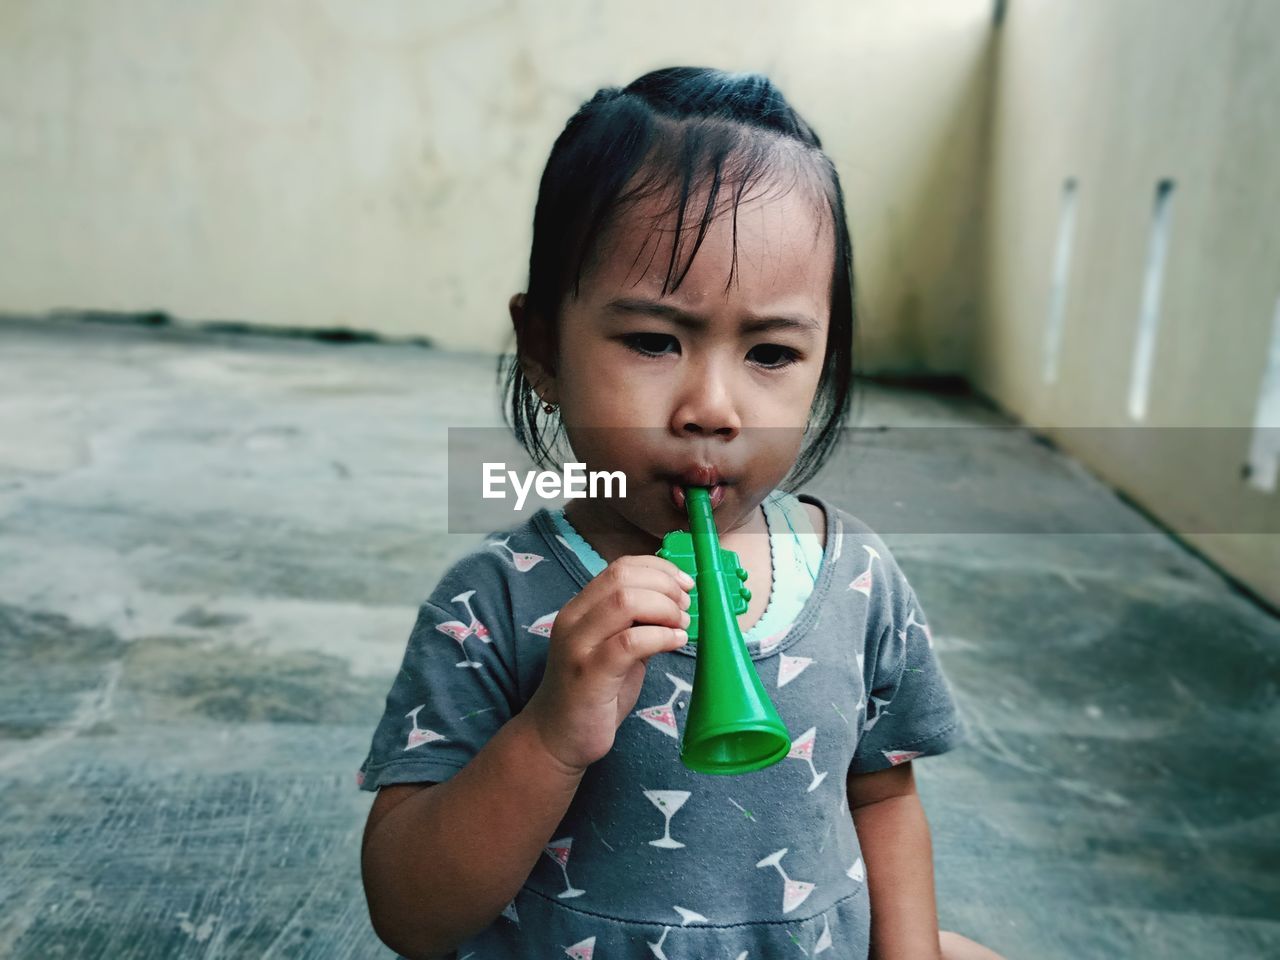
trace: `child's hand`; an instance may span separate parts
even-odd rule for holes
[[[635,705],[642,685],[649,656],[678,649],[687,642],[688,608],[694,580],[669,561],[652,555],[620,556],[559,610],[553,624],[543,679],[524,709],[551,755],[578,773],[610,751],[619,725]]]

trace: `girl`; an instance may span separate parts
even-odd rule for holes
[[[674,67],[599,92],[573,116],[551,150],[536,203],[528,291],[510,299],[517,348],[505,379],[511,426],[536,462],[550,469],[555,436],[562,430],[576,462],[627,476],[626,498],[576,499],[490,537],[450,568],[421,608],[358,781],[377,795],[366,826],[361,864],[373,927],[384,942],[406,956],[769,959],[786,956],[991,958],[995,953],[937,928],[929,832],[912,780],[912,760],[954,748],[963,729],[914,592],[883,541],[853,516],[817,496],[793,493],[829,458],[849,411],[854,323],[852,257],[841,186],[817,136],[764,76]],[[722,546],[739,554],[753,592],[740,624],[751,658],[794,742],[788,758],[755,773],[734,777],[693,774],[678,759],[698,648],[685,635],[692,580],[656,553],[664,533],[687,525],[682,486],[709,486]]]

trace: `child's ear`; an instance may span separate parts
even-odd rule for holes
[[[548,355],[549,340],[541,329],[534,329],[533,325],[538,321],[526,308],[526,293],[516,293],[509,300],[509,310],[512,322],[517,334],[517,353],[522,372],[542,401],[558,402],[555,389],[555,378],[551,371]]]
[[[513,326],[518,332],[522,329],[525,318],[525,312],[526,293],[517,293],[512,295],[509,301],[509,310]]]

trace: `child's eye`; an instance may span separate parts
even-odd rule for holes
[[[646,357],[655,358],[668,355],[669,351],[663,348],[674,346],[678,351],[679,341],[671,335],[658,333],[639,333],[627,335],[621,338],[629,348]],[[752,349],[748,356],[757,364],[768,369],[780,369],[797,361],[799,355],[795,350],[776,344],[763,344]]]
[[[800,355],[794,350],[777,344],[765,344],[754,348],[748,356],[755,354],[757,358],[756,362],[769,369],[780,369],[795,362]]]
[[[674,344],[678,347],[678,342],[672,335],[653,333],[641,333],[624,336],[622,339],[629,347],[644,356],[653,357],[663,356],[667,353],[662,348],[667,345]]]

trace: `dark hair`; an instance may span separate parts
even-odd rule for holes
[[[541,179],[535,210],[524,323],[513,331],[516,353],[499,358],[504,420],[537,465],[551,467],[551,448],[537,422],[542,405],[520,366],[519,357],[532,354],[551,362],[558,352],[558,313],[571,287],[577,296],[584,267],[590,268],[598,242],[615,214],[629,203],[667,192],[679,196],[665,215],[676,212],[676,231],[663,292],[678,289],[717,214],[716,201],[722,185],[733,186],[734,251],[729,284],[737,267],[737,209],[746,190],[763,179],[786,173],[811,192],[819,213],[829,214],[835,229],[835,258],[831,289],[831,312],[825,358],[807,430],[818,424],[783,486],[791,492],[816,474],[834,450],[847,417],[854,378],[853,353],[855,310],[852,247],[839,178],[817,135],[766,76],[756,73],[730,73],[710,68],[674,67],[648,72],[624,88],[604,87],[578,109],[556,140]],[[686,224],[686,208],[697,185],[710,182],[693,249],[677,275],[677,254]]]

